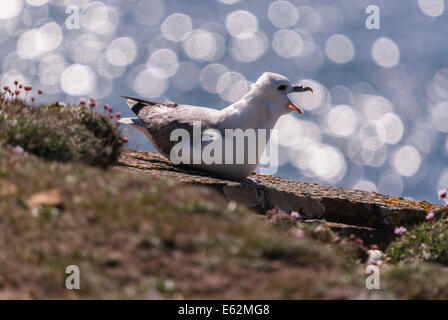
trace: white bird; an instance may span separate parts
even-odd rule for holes
[[[170,139],[172,132],[176,129],[185,129],[192,137],[194,133],[194,124],[200,123],[202,141],[207,141],[200,145],[200,152],[204,150],[209,143],[225,137],[226,129],[240,129],[244,131],[251,129],[257,130],[266,129],[266,143],[269,139],[271,132],[280,116],[294,110],[300,114],[304,112],[292,103],[287,95],[296,92],[312,91],[310,87],[295,86],[285,77],[278,74],[265,72],[256,82],[248,93],[243,96],[240,100],[221,110],[210,108],[177,104],[172,102],[160,103],[124,96],[128,101],[128,106],[138,116],[134,118],[122,118],[119,122],[123,124],[129,124],[145,134],[159,152],[171,160],[172,151],[177,142]],[[244,163],[236,161],[237,154],[233,155],[233,162],[211,163],[202,159],[195,164],[190,154],[190,161],[183,161],[182,164],[229,179],[241,179],[249,176],[258,165],[260,157],[264,150],[264,146],[259,146],[257,137],[258,150],[254,161],[249,161],[249,154],[250,143],[244,143]],[[224,152],[230,153],[223,145],[222,159],[226,158]],[[194,149],[194,142],[189,141],[189,146]],[[232,151],[242,152],[234,147]],[[208,138],[203,137],[208,134]]]

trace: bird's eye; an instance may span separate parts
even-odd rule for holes
[[[288,85],[280,85],[278,88],[278,90],[282,91],[286,90],[287,86]]]

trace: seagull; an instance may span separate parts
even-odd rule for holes
[[[288,94],[307,91],[314,92],[311,88],[292,84],[290,80],[284,76],[274,73],[264,72],[252,86],[250,91],[239,100],[225,108],[220,110],[211,108],[178,104],[173,102],[162,103],[125,96],[129,107],[137,117],[119,119],[119,123],[128,124],[145,134],[157,151],[173,162],[173,151],[178,141],[173,141],[172,134],[175,129],[182,129],[194,137],[195,125],[200,124],[200,135],[199,140],[203,142],[199,147],[199,151],[204,151],[210,143],[219,141],[219,144],[225,144],[227,130],[239,130],[245,132],[249,129],[261,132],[265,135],[264,140],[268,142],[272,131],[279,117],[293,111],[303,114],[303,110],[293,104],[288,97]],[[226,149],[224,145],[221,152],[222,160],[231,151],[236,151],[237,155],[232,155],[229,162],[225,161],[211,163],[203,159],[196,161],[189,155],[188,160],[180,163],[191,168],[207,172],[226,179],[239,180],[249,176],[257,167],[265,146],[258,144],[260,137],[256,135],[257,143],[258,151],[253,160],[249,162],[251,143],[244,143],[243,149]],[[244,152],[244,161],[235,160],[238,156],[238,152]],[[199,146],[188,140],[187,145],[193,149]],[[220,154],[214,150],[213,154],[220,158]]]

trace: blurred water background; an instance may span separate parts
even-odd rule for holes
[[[444,0],[402,0],[398,1],[348,0],[299,0],[279,1],[257,0],[107,0],[101,1],[75,0],[0,0],[0,83],[12,85],[14,79],[44,90],[43,100],[78,103],[81,98],[95,97],[100,108],[106,103],[125,116],[132,116],[120,95],[132,95],[162,101],[166,99],[181,103],[222,108],[241,97],[264,71],[278,72],[297,82],[313,86],[314,94],[296,94],[292,96],[294,102],[306,111],[300,118],[295,113],[282,117],[277,126],[280,131],[280,168],[277,174],[288,178],[372,191],[437,202],[436,190],[448,185],[448,21]],[[366,28],[366,7],[376,5],[380,11],[380,30]],[[155,150],[142,134],[131,129],[129,147],[147,150]],[[73,28],[79,7],[80,26]]]

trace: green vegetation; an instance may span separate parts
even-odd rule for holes
[[[425,263],[399,265],[393,266],[386,272],[382,276],[382,287],[386,292],[389,291],[394,293],[396,297],[399,297],[403,299],[442,299],[446,300],[448,296],[448,269],[439,266],[441,265]]]
[[[81,162],[91,165],[106,167],[114,163],[118,158],[123,141],[115,125],[106,116],[92,111],[85,106],[61,105],[57,103],[36,107],[28,105],[20,100],[10,100],[6,103],[0,103],[0,141],[9,145],[20,146],[28,152],[49,160],[70,161]]]
[[[448,266],[448,216],[445,216],[438,220],[432,220],[421,224],[406,232],[389,246],[386,254],[391,257],[394,262],[407,263],[425,261],[439,263]]]

